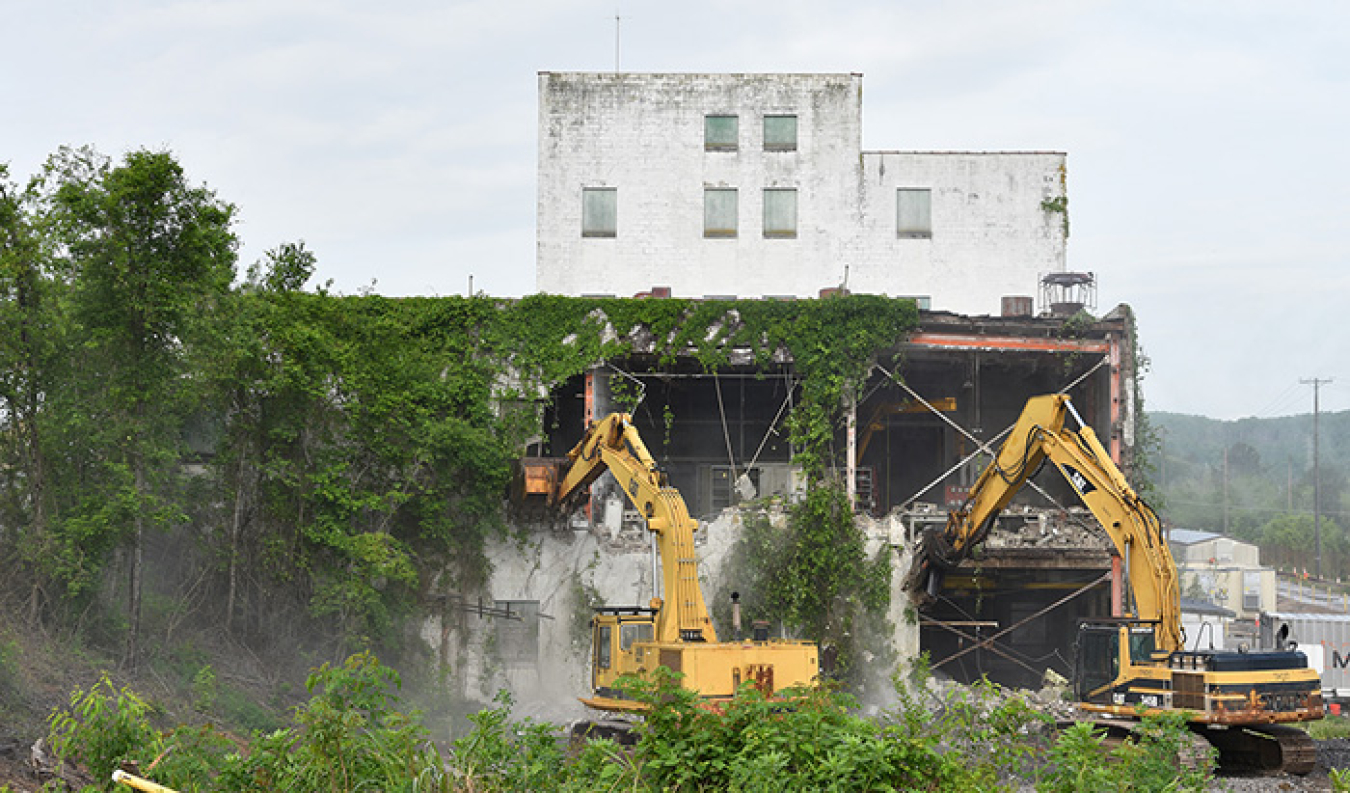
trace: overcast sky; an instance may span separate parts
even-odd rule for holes
[[[0,73],[5,74],[0,156],[16,179],[27,179],[58,146],[90,144],[114,158],[136,148],[170,149],[190,175],[240,208],[241,270],[280,242],[304,240],[319,258],[319,276],[341,292],[444,295],[474,290],[512,297],[533,292],[538,71],[613,71],[617,63],[624,71],[863,72],[865,149],[1067,151],[1069,158],[1070,268],[1098,273],[1100,314],[1122,301],[1135,307],[1152,369],[1145,382],[1148,408],[1232,418],[1309,412],[1313,391],[1300,378],[1335,378],[1322,392],[1322,410],[1350,409],[1350,13],[1346,2],[1132,1],[942,2],[907,0],[684,2],[516,0],[342,2],[338,0],[8,0]]]

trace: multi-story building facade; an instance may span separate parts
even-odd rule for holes
[[[626,74],[544,72],[539,75],[539,124],[537,288],[544,293],[629,295],[665,286],[679,297],[813,297],[826,288],[918,298],[922,307],[972,314],[999,314],[1002,297],[1036,295],[1043,275],[1065,271],[1067,236],[1065,154],[1053,152],[986,153],[862,151],[861,74]]]

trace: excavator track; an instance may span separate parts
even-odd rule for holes
[[[1138,721],[1091,717],[1080,717],[1073,720],[1056,722],[1056,729],[1061,732],[1073,724],[1085,722],[1092,724],[1103,738],[1103,745],[1109,750],[1113,750],[1127,741],[1138,740],[1137,730],[1140,725]],[[1178,753],[1175,759],[1178,766],[1184,769],[1211,769],[1211,743],[1198,732],[1192,732],[1190,741],[1178,747]]]
[[[1317,758],[1315,741],[1302,729],[1280,725],[1268,725],[1257,727],[1234,728],[1226,730],[1203,729],[1198,732],[1219,751],[1218,763],[1221,770],[1240,772],[1264,772],[1281,771],[1295,775],[1305,775],[1313,771]]]

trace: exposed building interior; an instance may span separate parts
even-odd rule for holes
[[[876,516],[900,514],[912,537],[928,523],[945,521],[947,509],[958,505],[990,457],[982,445],[995,449],[1031,395],[1065,391],[1124,471],[1132,462],[1133,381],[1132,322],[1128,311],[1116,311],[1097,321],[1077,313],[1032,317],[1011,306],[1010,316],[974,317],[924,310],[919,328],[878,359],[854,409],[846,412],[836,431],[834,457],[845,478],[853,483],[858,511]],[[934,668],[961,681],[987,678],[1005,685],[1038,685],[1048,667],[1067,677],[1077,620],[1119,613],[1121,578],[1108,538],[1053,469],[1036,478],[1003,515],[981,554],[948,579],[936,602],[921,615],[921,644]],[[708,373],[692,356],[659,366],[655,356],[639,355],[605,364],[556,388],[547,405],[540,455],[561,456],[576,442],[589,420],[637,404],[633,421],[695,516],[706,517],[748,499],[776,495],[790,498],[800,485],[783,419],[800,395],[791,359],[757,367],[748,353],[741,364]]]

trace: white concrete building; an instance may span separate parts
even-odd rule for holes
[[[552,294],[629,296],[667,286],[675,297],[815,297],[821,289],[846,286],[850,291],[920,298],[920,306],[969,314],[998,314],[1003,296],[1035,297],[1042,275],[1066,270],[1066,155],[1053,152],[988,153],[861,151],[861,74],[652,74],[543,72],[539,76],[539,121],[537,289]]]

